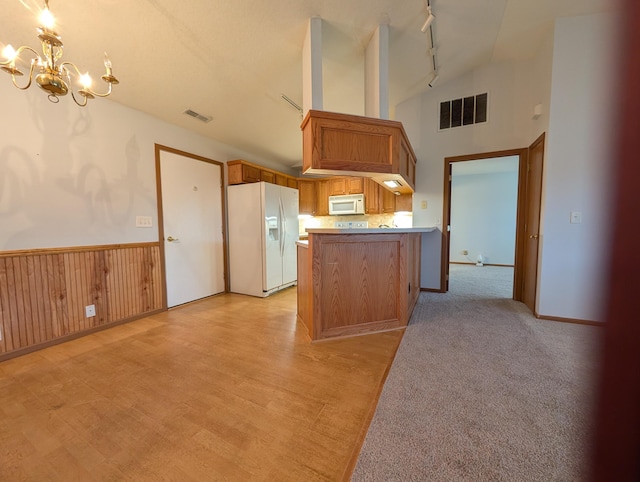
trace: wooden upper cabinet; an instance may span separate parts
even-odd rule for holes
[[[320,181],[315,181],[316,197],[315,216],[325,216],[329,215],[328,201],[329,191],[329,180],[322,180]]]
[[[381,213],[394,213],[396,210],[396,195],[392,192],[385,188],[380,188],[381,198]]]
[[[364,178],[360,177],[347,177],[348,183],[348,189],[347,194],[364,194]]]
[[[299,214],[315,215],[316,211],[316,181],[298,180],[297,185],[299,192]]]
[[[404,211],[412,212],[413,208],[412,201],[413,194],[402,194],[396,197],[395,204],[396,204],[395,208],[395,212]]]
[[[244,160],[233,160],[227,162],[228,176],[228,185],[258,182],[261,181],[296,188],[297,186],[297,178],[276,171],[256,165]]]
[[[382,189],[379,184],[371,179],[364,179],[365,210],[366,214],[380,214],[381,210],[380,199],[380,190]]]
[[[309,174],[334,175],[356,175],[373,178],[380,184],[385,180],[397,180],[401,185],[396,189],[401,193],[412,193],[415,186],[415,168],[416,158],[403,127],[400,122],[375,118],[335,113],[323,111],[310,110],[302,123],[303,139],[303,172]]]
[[[361,177],[335,177],[328,179],[329,185],[329,195],[364,194],[364,179]]]
[[[236,161],[229,161],[227,166],[228,168],[228,182],[230,185],[237,184],[257,182],[261,181],[261,171],[259,167],[238,160]]]
[[[287,176],[277,173],[275,175],[275,184],[283,186],[287,186]]]
[[[347,193],[347,182],[346,178],[338,177],[336,178],[331,178],[326,181],[328,184],[328,195],[330,196],[339,195],[343,195]]]
[[[270,183],[275,184],[276,176],[274,172],[262,170],[260,172],[260,180],[263,181]]]

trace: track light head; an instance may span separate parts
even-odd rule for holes
[[[428,84],[432,89],[437,82],[439,78],[439,76],[437,72],[434,72],[432,79],[431,79]]]
[[[422,33],[426,33],[426,32],[432,23],[435,19],[435,17],[432,12],[430,7],[428,7],[428,16],[421,28]]]

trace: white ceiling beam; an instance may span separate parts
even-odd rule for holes
[[[319,17],[310,17],[309,23],[303,46],[303,116],[311,109],[318,110],[323,110],[322,60],[322,19]]]
[[[386,23],[378,26],[371,39],[365,51],[365,116],[385,119],[389,119],[389,27]]]

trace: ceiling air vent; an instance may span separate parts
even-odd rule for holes
[[[439,124],[439,129],[442,130],[457,127],[487,122],[488,93],[483,93],[478,95],[446,101],[440,103]]]
[[[214,117],[203,115],[190,109],[188,109],[183,112],[184,114],[199,120],[202,122],[206,123],[210,122],[213,118]]]

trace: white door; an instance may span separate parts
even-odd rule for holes
[[[200,160],[195,158],[169,151],[159,150],[162,199],[163,229],[161,241],[164,245],[167,293],[167,306],[171,307],[216,294],[225,291],[224,268],[224,252],[221,165]]]

